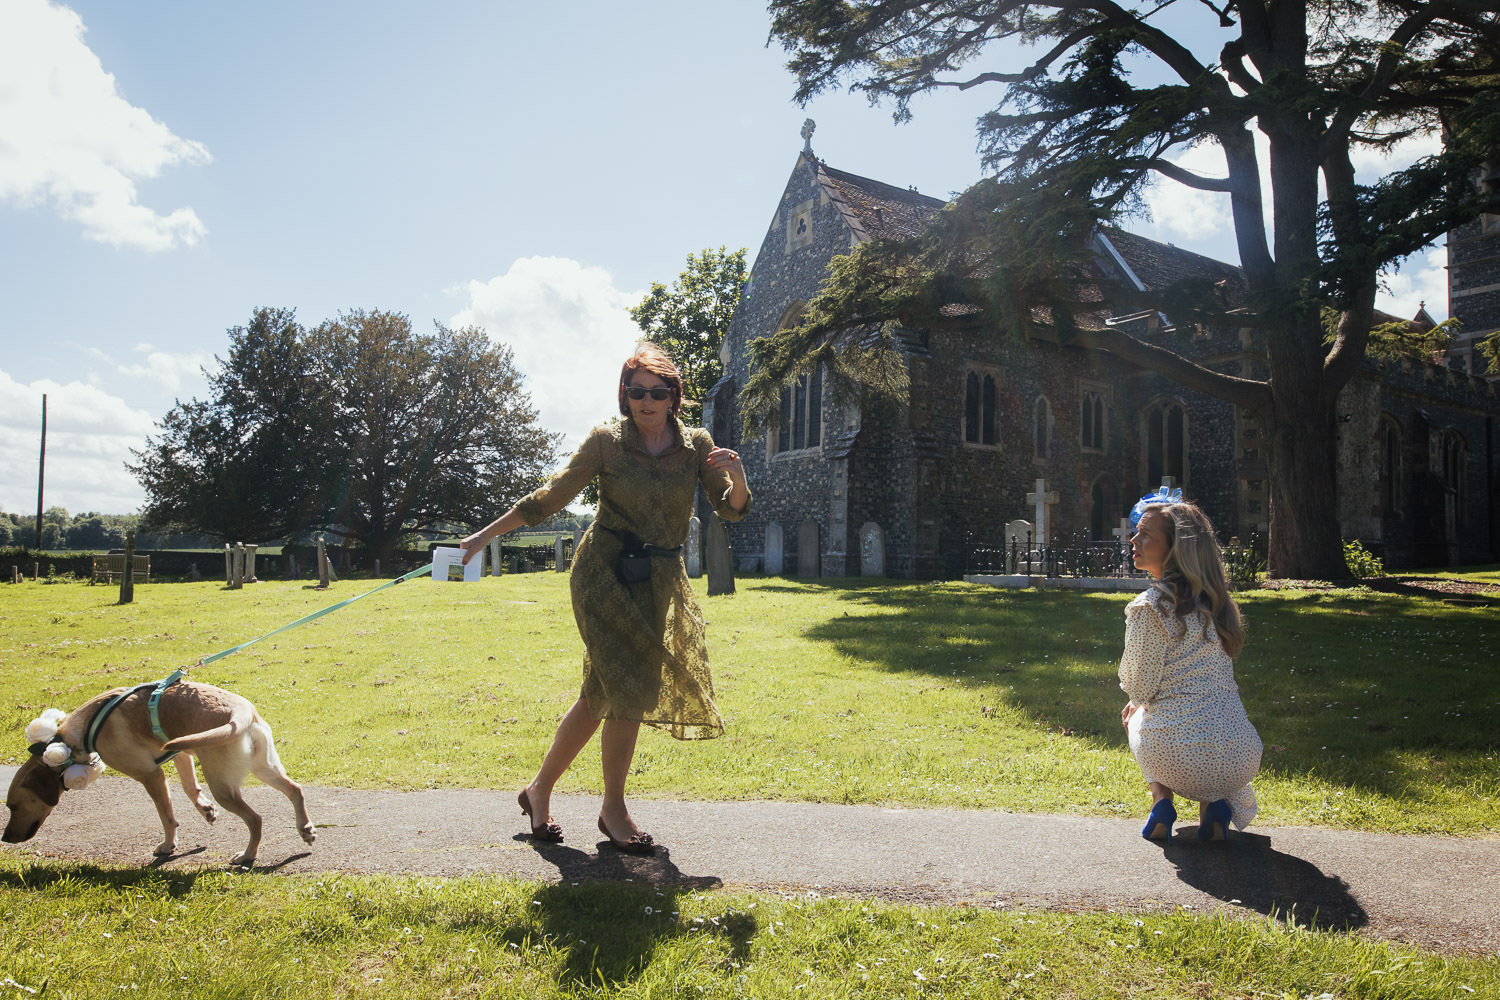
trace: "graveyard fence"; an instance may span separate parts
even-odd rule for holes
[[[1039,545],[1028,535],[1025,541],[1015,538],[1008,543],[971,544],[966,575],[1026,576],[1054,578],[1116,578],[1144,576],[1135,570],[1128,557],[1128,552],[1115,542],[1078,540]]]

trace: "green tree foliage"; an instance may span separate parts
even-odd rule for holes
[[[377,558],[386,558],[410,536],[448,523],[470,523],[526,494],[554,459],[558,436],[540,428],[508,347],[492,344],[482,330],[437,328],[431,335],[415,335],[404,315],[356,310],[306,331],[288,310],[261,309],[246,326],[230,329],[230,352],[208,376],[214,398],[177,404],[131,467],[147,491],[145,517],[148,528],[182,527],[222,539],[267,542],[322,529],[360,541]]]
[[[683,375],[685,400],[691,400],[694,413],[722,374],[721,346],[738,303],[747,276],[745,247],[729,253],[722,245],[718,250],[708,249],[688,255],[685,269],[669,288],[657,281],[639,304],[629,310],[631,317],[646,335],[673,358]]]
[[[908,117],[913,96],[951,89],[998,87],[998,105],[979,120],[981,157],[992,173],[962,194],[920,238],[897,244],[864,244],[835,266],[825,292],[811,303],[804,326],[760,342],[742,406],[751,422],[774,412],[781,386],[821,361],[837,361],[833,374],[867,384],[900,383],[903,369],[892,338],[855,334],[889,321],[934,327],[962,322],[993,335],[1044,334],[1066,343],[1107,351],[1255,414],[1266,430],[1271,491],[1269,569],[1272,576],[1334,578],[1346,575],[1336,515],[1335,399],[1367,351],[1381,273],[1496,201],[1470,179],[1500,147],[1500,91],[1495,78],[1500,21],[1493,4],[1460,0],[1284,0],[1216,5],[1211,0],[1128,7],[1106,0],[943,0],[771,0],[772,34],[790,53],[800,101],[845,82]],[[1147,291],[1101,285],[1086,240],[1099,224],[1126,220],[1141,208],[1143,188],[1161,177],[1227,196],[1245,287],[1190,281]],[[1198,325],[1250,329],[1265,362],[1265,378],[1234,377],[1196,364],[1168,341],[1147,343],[1096,321],[1104,298],[1111,312],[1161,310],[1184,337]],[[1367,184],[1355,181],[1354,158],[1412,137],[1440,135],[1443,149]],[[1194,173],[1174,158],[1205,143],[1223,155],[1222,172]],[[1323,342],[1323,310],[1336,314],[1332,341]],[[1017,60],[1009,43],[1031,44],[1029,65]]]

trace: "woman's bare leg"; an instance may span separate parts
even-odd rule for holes
[[[627,841],[640,832],[630,815],[625,802],[625,785],[633,759],[640,723],[610,719],[604,722],[601,738],[601,746],[604,792],[601,816],[612,834],[618,840]]]
[[[550,796],[556,783],[599,727],[599,720],[592,717],[585,699],[580,697],[565,714],[560,722],[551,745],[536,775],[525,789],[533,809],[532,822],[538,826],[550,821]]]
[[[1173,790],[1158,782],[1152,781],[1148,783],[1148,787],[1152,796],[1152,806],[1163,799],[1172,800],[1174,795]]]

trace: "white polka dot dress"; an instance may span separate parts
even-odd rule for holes
[[[1185,798],[1202,802],[1228,800],[1234,825],[1242,829],[1252,821],[1258,809],[1250,781],[1259,771],[1262,742],[1246,716],[1233,675],[1233,660],[1223,651],[1211,618],[1202,609],[1182,619],[1174,615],[1172,598],[1154,586],[1127,605],[1125,649],[1119,667],[1120,686],[1139,710],[1131,716],[1127,729],[1129,745],[1147,780],[1159,782]]]

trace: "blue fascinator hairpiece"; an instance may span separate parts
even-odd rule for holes
[[[1181,489],[1169,489],[1163,485],[1157,491],[1143,497],[1134,505],[1129,515],[1129,521],[1132,532],[1136,529],[1145,509],[1149,506],[1159,504],[1178,503],[1183,501],[1183,495]]]

